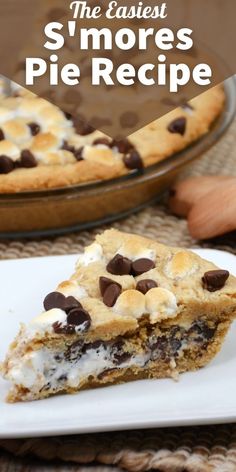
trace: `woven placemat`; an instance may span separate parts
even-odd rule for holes
[[[87,435],[42,439],[14,440],[1,440],[2,454],[0,458],[0,472],[47,472],[88,472],[92,470],[98,472],[104,472],[111,469],[100,464],[112,465],[115,471],[123,469],[134,471],[156,470],[160,472],[236,472],[236,425],[221,425],[213,426],[163,429]],[[212,247],[230,251],[236,255],[236,233],[214,241],[200,242],[193,240],[188,233],[186,221],[175,217],[169,213],[164,201],[114,224],[116,228],[126,231],[130,231],[158,239],[163,243],[188,247]],[[84,245],[90,243],[96,233],[105,227],[97,229],[55,238],[0,242],[0,258],[8,259],[61,254],[72,254],[80,251]],[[236,174],[236,119],[230,129],[221,141],[185,172],[183,176],[190,175],[213,174]],[[72,464],[96,464],[92,467]]]

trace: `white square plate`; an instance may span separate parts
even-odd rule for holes
[[[121,385],[80,392],[75,395],[62,395],[35,402],[8,404],[4,401],[9,385],[4,380],[0,379],[0,438],[41,436],[104,431],[112,430],[215,423],[236,421],[236,323],[234,323],[221,352],[208,366],[198,372],[182,374],[178,383],[170,379],[137,381]],[[60,280],[64,280],[72,273],[77,256],[56,256],[51,257],[6,261],[0,261],[1,312],[0,351],[0,360],[4,358],[7,348],[18,330],[20,321],[27,322],[42,310],[42,300],[47,293],[54,289]],[[236,257],[228,253],[212,250],[196,250],[198,254],[214,262],[221,267],[229,270],[236,275]]]

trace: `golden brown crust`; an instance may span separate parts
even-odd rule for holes
[[[92,141],[104,135],[97,131],[85,137],[73,134],[73,129],[68,130],[58,109],[52,105],[48,104],[42,99],[26,97],[21,99],[26,101],[22,106],[22,113],[30,113],[33,106],[30,102],[38,101],[38,113],[45,128],[50,131],[29,139],[29,148],[36,156],[40,163],[36,168],[23,168],[17,169],[10,173],[0,175],[0,193],[14,193],[29,190],[39,190],[56,188],[102,180],[107,180],[121,176],[130,172],[123,162],[122,155],[104,147],[91,146]],[[223,109],[225,98],[222,86],[217,86],[191,100],[193,111],[178,108],[168,114],[146,126],[129,137],[130,141],[141,156],[145,167],[149,166],[166,158],[183,149],[209,131],[211,124]],[[22,136],[26,139],[27,133],[24,117],[23,123],[15,124],[10,121],[3,126],[3,130],[7,135],[8,139],[16,139],[17,143],[21,142]],[[77,162],[72,153],[60,150],[61,145],[68,132],[68,140],[77,147],[86,145],[85,160]],[[168,132],[168,124],[180,116],[186,118],[187,124],[185,135]],[[14,109],[14,99],[8,99],[8,108]],[[55,118],[57,126],[53,126],[52,122]]]

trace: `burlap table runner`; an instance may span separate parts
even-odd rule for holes
[[[163,429],[99,434],[41,439],[15,440],[1,440],[2,452],[0,459],[0,472],[47,472],[79,472],[104,472],[110,470],[106,465],[112,465],[115,471],[126,469],[131,471],[157,470],[161,472],[236,472],[236,425],[220,425],[212,426]],[[201,243],[192,239],[188,233],[185,220],[179,219],[170,214],[164,202],[152,206],[113,225],[123,231],[130,231],[156,238],[165,243],[172,245],[181,245],[187,247],[212,247],[230,251],[236,255],[236,235],[232,234],[228,237],[214,241]],[[0,258],[5,259],[62,254],[72,254],[80,251],[85,244],[89,243],[100,228],[93,230],[50,239],[0,242]],[[236,174],[236,120],[223,139],[188,170],[185,175],[218,174]]]

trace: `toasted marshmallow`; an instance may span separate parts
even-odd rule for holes
[[[101,261],[103,258],[103,250],[101,245],[95,242],[94,243],[87,247],[82,255],[79,256],[76,267],[82,265],[82,266],[86,266],[94,262]]]
[[[165,272],[167,276],[174,279],[183,278],[188,275],[192,274],[198,269],[198,265],[196,261],[195,255],[193,253],[185,251],[179,251],[181,252],[177,252],[167,264],[166,269],[165,267]]]
[[[145,312],[145,296],[140,292],[136,290],[131,289],[124,292],[119,296],[113,308],[113,311],[118,314],[126,316],[131,316],[135,318],[140,318]]]
[[[153,324],[161,320],[170,318],[174,318],[177,314],[177,305],[176,298],[174,294],[168,290],[163,288],[158,287],[150,290],[145,294],[146,307],[146,311],[150,314],[150,322]]]
[[[15,118],[15,114],[14,110],[11,110],[2,106],[0,106],[0,124],[4,123],[9,120],[13,120]]]
[[[34,138],[32,142],[31,149],[33,153],[37,153],[50,151],[54,151],[60,148],[62,144],[62,140],[51,133],[41,133],[34,137]]]
[[[2,125],[2,129],[4,133],[6,139],[14,142],[19,144],[24,142],[25,141],[30,140],[31,136],[30,130],[28,126],[20,121],[14,119],[12,120],[7,121]]]
[[[156,255],[155,250],[148,248],[144,248],[143,245],[138,242],[134,243],[133,241],[126,241],[120,248],[117,252],[119,254],[130,259],[130,260],[134,261],[138,259],[145,258],[155,261],[156,257]]]

